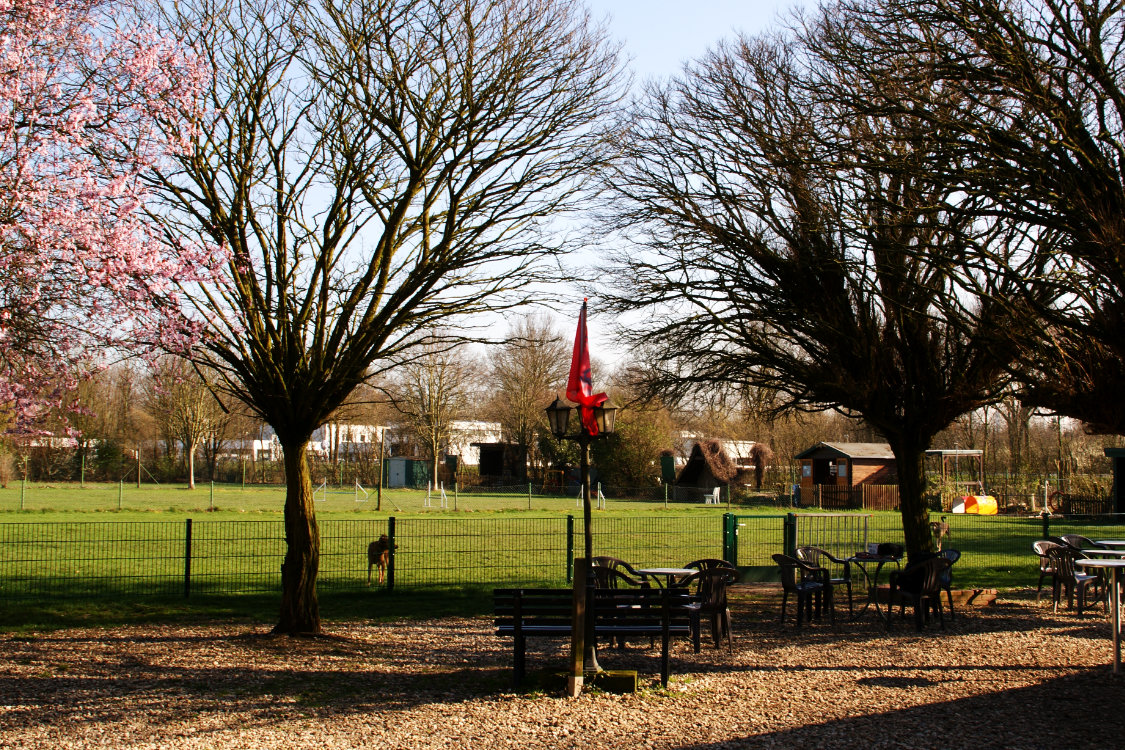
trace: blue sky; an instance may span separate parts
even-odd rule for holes
[[[611,31],[625,46],[625,54],[632,59],[631,67],[639,80],[649,77],[666,77],[677,73],[684,62],[700,57],[706,50],[720,40],[742,32],[753,35],[775,26],[779,17],[802,3],[795,0],[585,0],[595,18],[608,17]]]

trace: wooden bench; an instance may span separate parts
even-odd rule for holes
[[[594,639],[605,642],[632,637],[661,637],[661,683],[667,686],[670,669],[669,646],[672,635],[691,635],[697,652],[699,648],[698,608],[694,598],[686,589],[591,589],[590,609],[592,613]],[[530,637],[570,637],[572,630],[573,589],[495,589],[494,594],[494,610],[496,635],[514,637],[514,685],[519,686],[525,674],[526,639]]]

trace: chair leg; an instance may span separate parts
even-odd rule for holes
[[[783,597],[781,607],[781,613],[780,622],[784,624],[787,600],[789,595],[788,591],[783,591]],[[798,599],[799,602],[799,596]]]
[[[1045,576],[1045,572],[1041,570],[1038,581],[1037,586],[1037,590],[1036,603],[1038,604],[1040,601],[1041,592],[1043,583],[1043,580]]]

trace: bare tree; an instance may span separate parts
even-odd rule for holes
[[[441,458],[452,438],[454,422],[465,418],[475,390],[480,380],[479,368],[465,346],[452,347],[442,344],[440,339],[433,339],[426,350],[414,359],[398,368],[394,378],[387,388],[388,395],[408,426],[413,437],[423,449],[431,464],[431,480],[435,488],[439,483]]]
[[[322,0],[318,2],[190,0],[165,6],[175,27],[209,58],[215,70],[208,103],[212,114],[193,135],[193,153],[159,179],[168,234],[222,244],[231,254],[228,286],[188,289],[207,340],[200,361],[217,372],[224,386],[273,427],[284,450],[287,490],[285,505],[286,552],[278,633],[318,632],[321,626],[315,585],[320,546],[305,448],[312,434],[361,382],[407,359],[431,329],[525,303],[530,283],[552,280],[550,257],[567,249],[547,228],[553,217],[581,206],[584,185],[606,157],[605,116],[621,93],[617,51],[574,0]]]
[[[833,46],[812,23],[801,38],[745,40],[716,50],[667,86],[653,89],[622,139],[628,155],[611,181],[618,194],[618,222],[645,242],[618,255],[617,310],[646,312],[642,323],[622,333],[633,342],[655,344],[661,353],[652,383],[673,394],[704,384],[725,383],[777,393],[779,409],[838,409],[861,418],[887,439],[896,457],[906,545],[911,555],[932,549],[924,491],[923,457],[933,437],[962,414],[996,398],[1014,353],[991,336],[998,328],[1013,325],[1005,282],[966,262],[980,246],[990,247],[998,256],[1021,237],[1004,224],[965,218],[952,207],[959,198],[921,168],[930,157],[910,122],[857,113],[848,103],[849,77],[838,70],[848,60],[824,62]]]
[[[1035,240],[1024,249],[1054,256],[1053,273],[1028,279],[1053,291],[1031,305],[1028,317],[1043,321],[1038,327],[1020,326],[1007,333],[1025,334],[1022,364],[1013,371],[1024,383],[1023,398],[1029,403],[1082,419],[1097,431],[1125,434],[1125,226],[1125,82],[1125,6],[1118,0],[862,0],[844,4],[852,55],[868,60],[865,70],[857,71],[857,108],[921,122],[933,151],[943,154],[926,165],[936,177],[964,193],[964,209],[991,215],[1000,214],[1033,227]],[[943,91],[951,106],[935,108],[932,103],[884,86],[888,78],[900,81],[926,80]]]
[[[519,481],[526,481],[526,470],[529,463],[533,466],[539,465],[538,437],[547,428],[544,408],[552,401],[552,393],[565,383],[570,360],[567,342],[552,326],[546,315],[525,315],[509,328],[507,342],[492,351],[489,364],[489,382],[495,390],[492,408],[508,439],[516,444],[520,459],[517,463]]]
[[[217,399],[211,384],[184,359],[167,355],[155,363],[153,376],[149,382],[145,399],[148,410],[162,431],[175,437],[182,447],[189,489],[195,489],[195,454],[202,445],[224,431],[230,420],[229,413]]]

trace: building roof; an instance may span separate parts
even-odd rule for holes
[[[820,442],[796,455],[796,459],[817,457],[822,458],[828,457],[894,460],[894,455],[888,443],[858,443]]]

